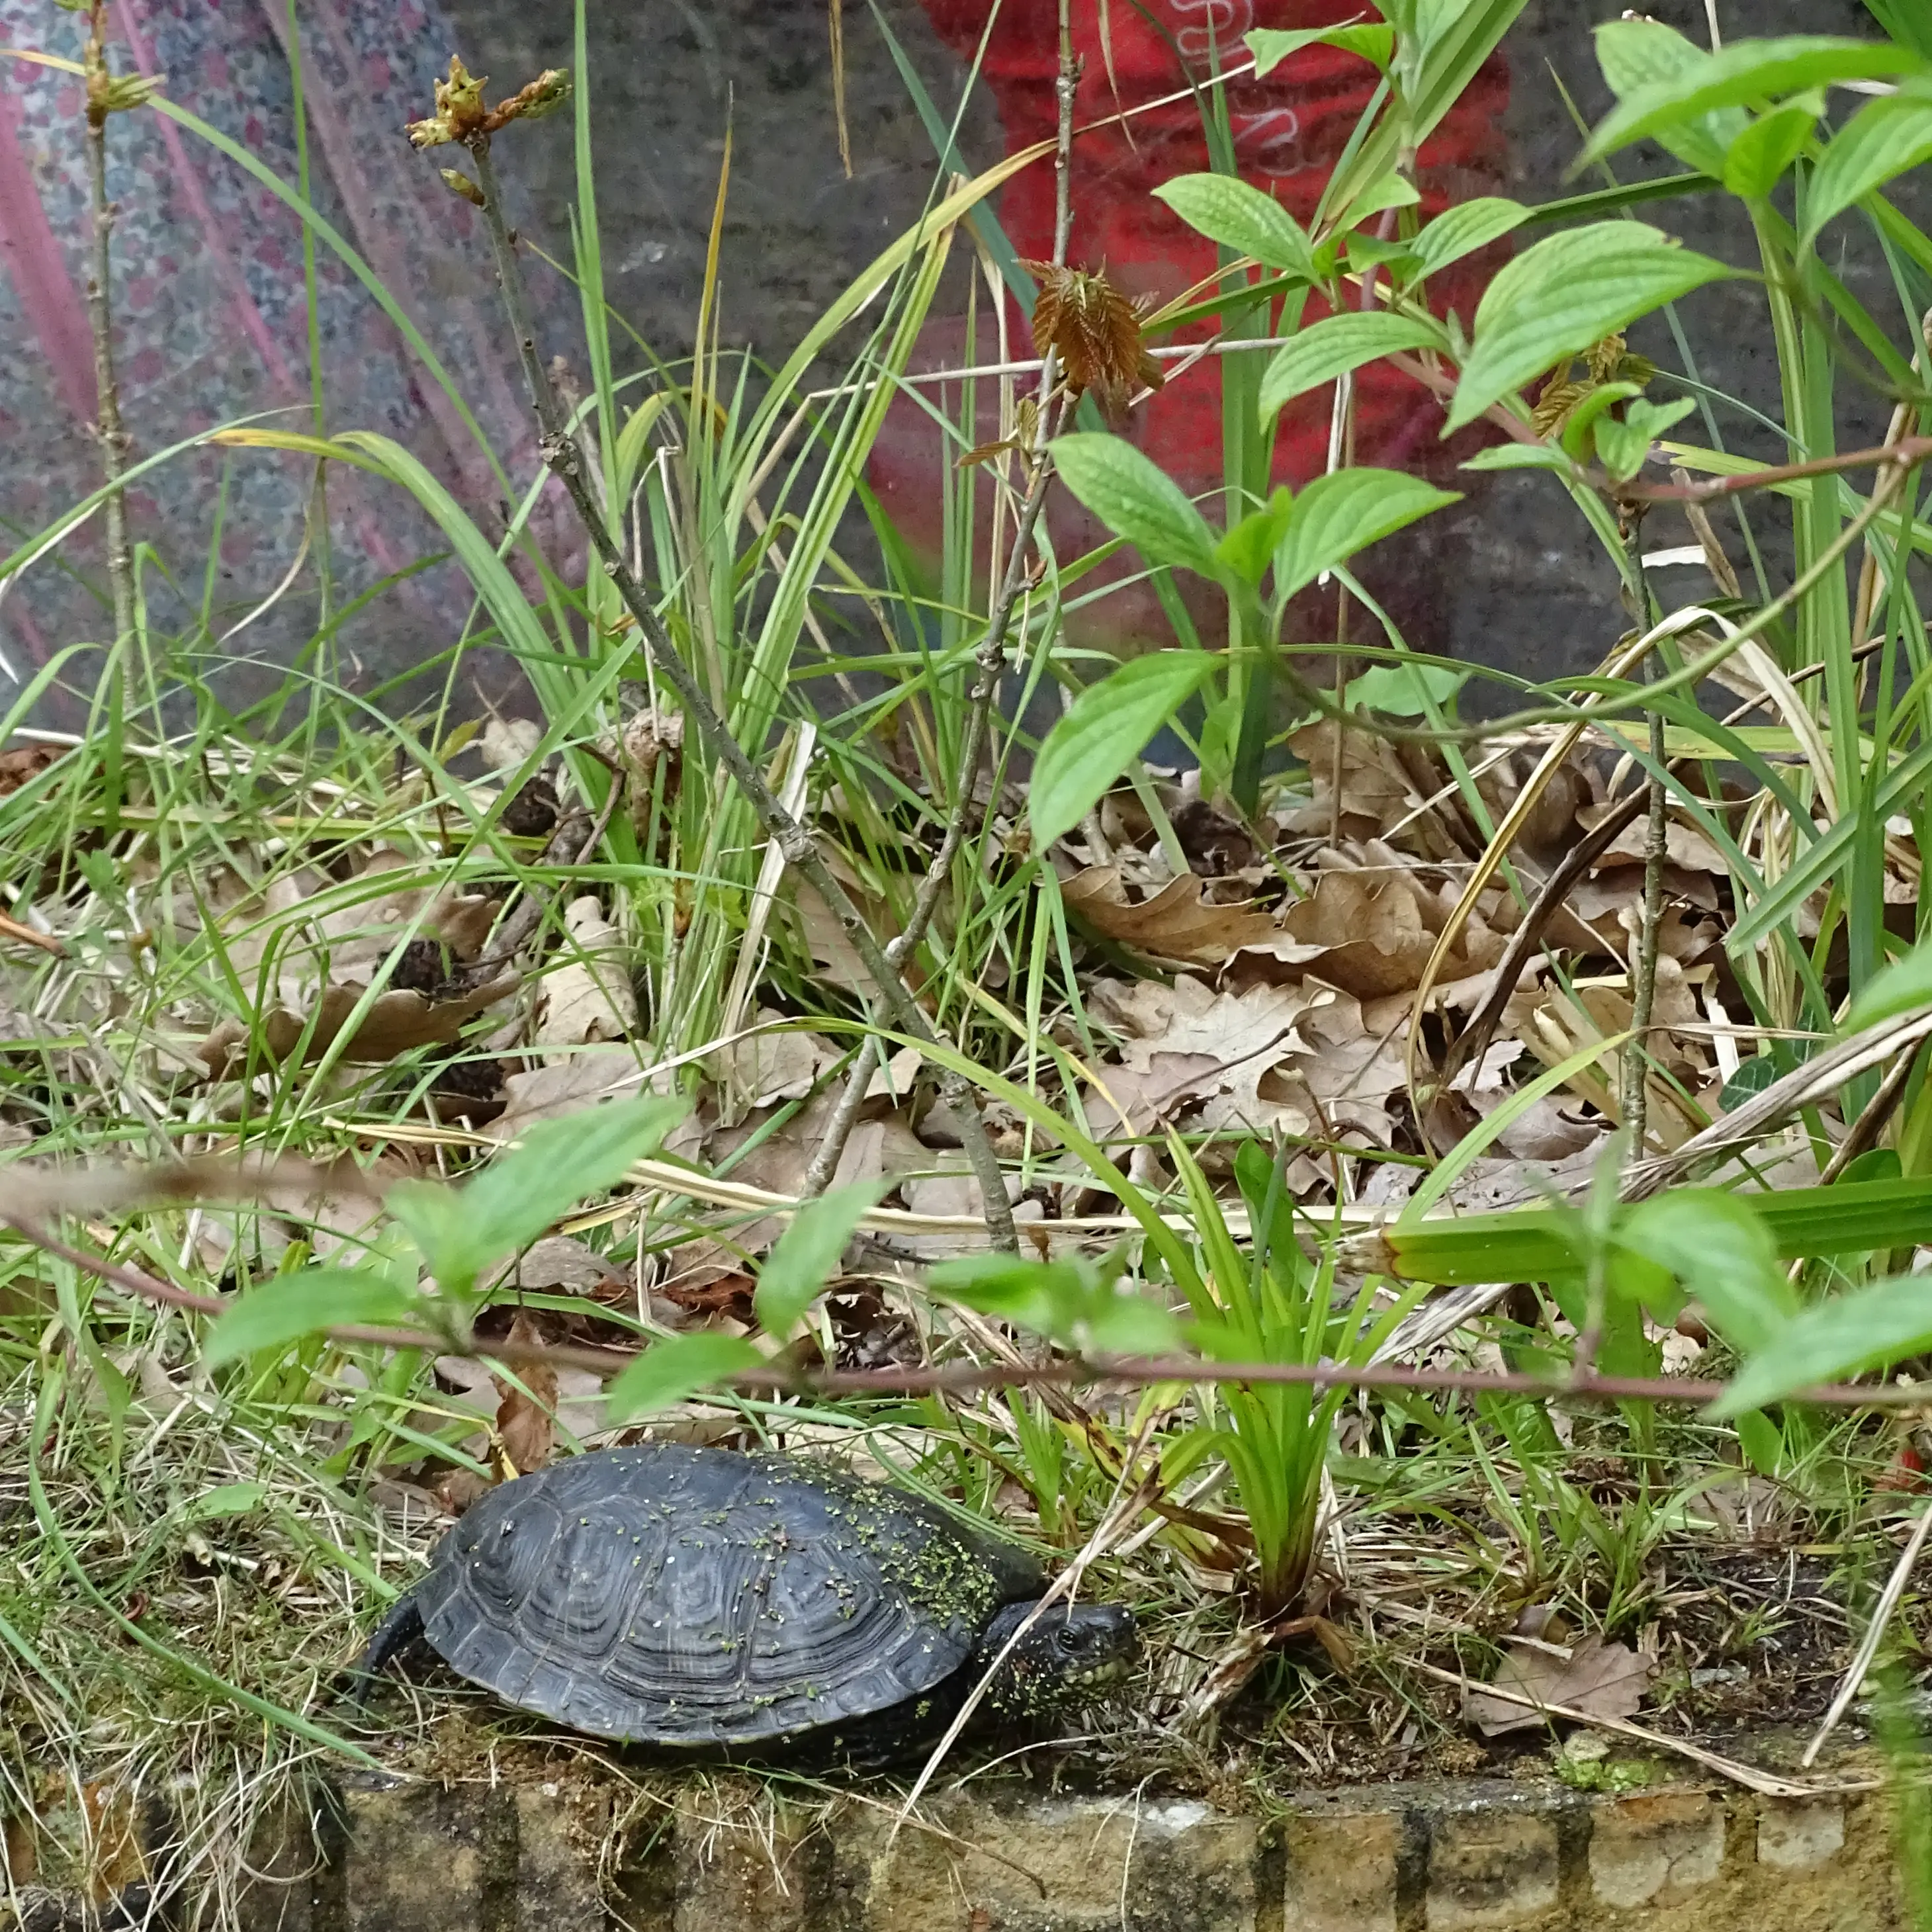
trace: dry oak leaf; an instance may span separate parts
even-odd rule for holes
[[[1275,935],[1275,920],[1249,903],[1219,904],[1203,898],[1209,881],[1191,872],[1176,875],[1142,904],[1127,903],[1118,866],[1087,868],[1062,884],[1062,895],[1068,907],[1103,938],[1118,941],[1151,958],[1191,965],[1218,967],[1243,946],[1267,940]]]
[[[500,1143],[513,1140],[535,1121],[574,1114],[608,1099],[634,1098],[650,1088],[663,1088],[670,1076],[654,1080],[654,1070],[640,1061],[637,1052],[627,1045],[597,1046],[572,1054],[554,1056],[544,1066],[508,1075],[504,1081],[506,1109],[484,1131]]]
[[[1656,1673],[1654,1660],[1620,1642],[1590,1635],[1574,1646],[1567,1660],[1540,1648],[1512,1648],[1492,1681],[1496,1686],[1544,1704],[1562,1705],[1594,1718],[1629,1718],[1640,1708]],[[1549,1720],[1538,1709],[1469,1689],[1465,1691],[1464,1714],[1486,1737],[1544,1725]]]
[[[721,1070],[737,1113],[803,1097],[810,1091],[821,1070],[837,1058],[836,1051],[820,1037],[799,1029],[776,1010],[760,1006],[755,1012],[754,1028],[733,1040],[720,1054]]]
[[[1307,1132],[1310,1115],[1292,1088],[1285,1092],[1269,1076],[1306,1046],[1296,1024],[1312,1004],[1334,997],[1326,990],[1260,986],[1240,993],[1214,992],[1201,980],[1183,974],[1170,987],[1152,982],[1096,982],[1089,1001],[1096,1016],[1126,1036],[1120,1064],[1140,1079],[1124,1083],[1142,1108],[1156,1094],[1162,1108],[1198,1106],[1198,1124],[1208,1129],[1241,1125],[1261,1132],[1278,1124],[1295,1132]],[[1134,1111],[1123,1094],[1124,1110],[1108,1108],[1102,1097],[1096,1112],[1104,1121]],[[1102,1081],[1110,1082],[1114,1068],[1098,1069]]]
[[[376,995],[341,1048],[340,1058],[354,1062],[381,1064],[424,1045],[454,1045],[470,1018],[517,990],[521,976],[513,973],[502,976],[459,998],[432,1002],[416,991],[392,988]],[[347,1026],[368,988],[354,984],[326,987],[315,1006],[314,1027],[304,1053],[305,1060],[320,1058]],[[224,1078],[242,1070],[248,1063],[250,1028],[246,1022],[230,1019],[215,1027],[194,1054],[212,1079]],[[260,1016],[257,1023],[260,1056],[278,1064],[300,1048],[308,1020],[280,1005]]]
[[[557,1371],[547,1364],[526,1364],[518,1367],[516,1382],[500,1375],[494,1378],[500,1399],[496,1414],[496,1435],[502,1458],[514,1475],[526,1474],[543,1468],[550,1459],[554,1444],[558,1384]],[[512,1343],[530,1347],[543,1340],[537,1324],[526,1312],[519,1310],[513,1320],[508,1338]]]
[[[1412,871],[1402,868],[1372,873],[1341,869],[1321,872],[1311,894],[1289,908],[1280,922],[1282,937],[1316,952],[1299,964],[1299,972],[1366,1000],[1413,992],[1420,984],[1448,910]],[[1462,981],[1493,967],[1500,961],[1506,942],[1477,916],[1470,918],[1438,976],[1442,981]],[[1272,945],[1263,950],[1280,959],[1281,951]]]
[[[544,976],[541,986],[542,1006],[532,1043],[538,1048],[559,1049],[615,1041],[628,1036],[638,1026],[638,1014],[628,970],[627,950],[596,896],[586,895],[572,902],[564,913],[568,941],[562,955],[564,963]],[[565,1056],[553,1050],[544,1055],[550,1064]]]

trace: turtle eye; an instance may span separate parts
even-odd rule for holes
[[[1078,1632],[1070,1625],[1063,1625],[1057,1634],[1056,1642],[1061,1650],[1070,1652],[1076,1652],[1081,1648],[1081,1639]]]

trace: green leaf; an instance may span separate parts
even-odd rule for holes
[[[1808,1308],[1754,1347],[1723,1397],[1707,1413],[1714,1419],[1762,1407],[1810,1386],[1843,1378],[1924,1353],[1932,1346],[1932,1278],[1910,1276],[1874,1282]]]
[[[1865,0],[1866,8],[1892,38],[1932,62],[1932,18],[1924,11],[1922,0]]]
[[[1592,390],[1578,403],[1565,422],[1559,439],[1566,453],[1580,461],[1591,454],[1594,446],[1591,432],[1598,418],[1617,403],[1639,398],[1643,394],[1641,385],[1624,381],[1605,383]]]
[[[1798,1308],[1796,1297],[1779,1262],[1776,1244],[1762,1220],[1742,1197],[1716,1189],[1684,1189],[1660,1196],[1634,1208],[1616,1228],[1616,1244],[1671,1271],[1705,1306],[1726,1340],[1746,1351],[1761,1346]]]
[[[1174,1346],[1181,1340],[1181,1327],[1164,1309],[1130,1292],[1118,1279],[1118,1268],[1074,1258],[1046,1262],[991,1254],[965,1258],[933,1270],[928,1280],[932,1289],[964,1305],[1031,1330],[1077,1352],[1126,1354],[1157,1353]]]
[[[1767,197],[1810,141],[1823,104],[1822,97],[1812,96],[1803,103],[1793,104],[1756,118],[1732,141],[1725,158],[1722,179],[1729,192],[1747,200],[1760,200]]]
[[[1932,160],[1932,102],[1920,97],[1904,95],[1870,101],[1852,117],[1832,139],[1810,176],[1804,194],[1803,246],[1810,247],[1827,222],[1888,182]]]
[[[348,1325],[409,1325],[417,1319],[419,1305],[416,1295],[385,1275],[370,1270],[316,1268],[279,1276],[244,1293],[211,1328],[204,1340],[201,1358],[208,1366],[279,1347],[331,1328]]]
[[[1528,218],[1532,211],[1518,202],[1501,197],[1480,197],[1449,208],[1422,229],[1408,247],[1420,261],[1420,274],[1430,274],[1509,234]]]
[[[859,1222],[891,1186],[886,1180],[874,1180],[841,1187],[807,1202],[794,1215],[761,1268],[754,1296],[754,1308],[761,1327],[778,1341],[784,1341],[837,1267]]]
[[[1264,430],[1281,408],[1296,398],[1383,356],[1426,346],[1447,347],[1447,333],[1436,322],[1379,309],[1336,314],[1306,326],[1278,351],[1262,378],[1258,410]]]
[[[250,1514],[258,1507],[266,1492],[267,1484],[259,1481],[240,1481],[216,1485],[188,1502],[184,1513],[191,1522],[226,1519]]]
[[[1055,469],[1072,494],[1111,531],[1132,543],[1150,562],[1180,566],[1211,578],[1216,575],[1216,534],[1183,490],[1144,454],[1120,438],[1098,433],[1080,433],[1061,436],[1052,445]]]
[[[1915,54],[1886,41],[1799,35],[1737,41],[1670,76],[1655,80],[1627,94],[1598,126],[1578,160],[1580,167],[1603,159],[1640,140],[1696,124],[1703,116],[1846,81],[1883,79],[1924,70],[1927,64]]]
[[[1706,283],[1732,276],[1734,272],[1719,261],[1682,248],[1658,230],[1636,221],[1612,220],[1551,235],[1505,266],[1492,280],[1477,311],[1474,344],[1459,382],[1444,434],[1473,422],[1488,406],[1569,357],[1577,355],[1640,317]]]
[[[761,1364],[758,1349],[744,1336],[700,1332],[655,1342],[611,1382],[607,1393],[607,1425],[614,1426],[639,1415],[661,1411]]]
[[[1398,716],[1420,716],[1444,703],[1461,688],[1472,674],[1468,670],[1456,670],[1444,665],[1424,664],[1378,664],[1349,682],[1344,696],[1348,706]]]
[[[1275,560],[1275,595],[1282,601],[1360,550],[1424,516],[1460,500],[1456,493],[1443,491],[1403,472],[1365,467],[1343,470],[1316,479],[1300,494]]]
[[[1369,22],[1355,25],[1288,31],[1258,29],[1246,36],[1247,46],[1256,58],[1255,74],[1258,78],[1266,75],[1286,58],[1312,44],[1324,44],[1360,56],[1385,72],[1394,49],[1394,29],[1384,24]]]
[[[1354,225],[1388,208],[1417,206],[1420,198],[1418,190],[1401,172],[1393,170],[1367,184],[1347,206],[1342,217],[1345,225]]]
[[[1638,399],[1630,403],[1622,420],[1606,416],[1596,422],[1594,439],[1598,455],[1612,478],[1622,482],[1635,476],[1642,466],[1652,447],[1666,430],[1696,409],[1695,399],[1685,398],[1664,404]]]
[[[1307,236],[1282,206],[1264,192],[1235,177],[1213,173],[1197,173],[1174,177],[1153,190],[1191,226],[1213,241],[1267,266],[1310,281],[1318,279],[1313,251]]]
[[[1484,448],[1458,466],[1465,470],[1492,472],[1544,469],[1567,474],[1575,466],[1561,448],[1544,443],[1527,444],[1510,442]]]
[[[1216,547],[1216,556],[1230,570],[1250,584],[1258,584],[1263,576],[1292,512],[1292,490],[1285,484],[1275,488],[1265,506],[1249,514],[1222,538]]]
[[[650,1096],[596,1106],[564,1118],[540,1121],[523,1132],[517,1145],[459,1190],[430,1182],[405,1182],[391,1190],[384,1204],[408,1229],[445,1292],[467,1294],[483,1270],[541,1237],[558,1218],[577,1204],[614,1185],[636,1161],[650,1154],[690,1109],[684,1096]]]
[[[1619,100],[1634,96],[1650,86],[1688,83],[1708,67],[1710,54],[1678,30],[1654,20],[1640,16],[1601,24],[1594,30],[1597,56],[1606,82]],[[1748,117],[1740,108],[1729,108],[1660,134],[1660,144],[1687,165],[1712,178],[1721,176],[1725,152],[1747,124]]]
[[[1130,661],[1082,692],[1047,734],[1036,758],[1029,799],[1035,850],[1042,855],[1051,844],[1079,823],[1156,733],[1218,666],[1215,656],[1203,651],[1162,650]]]
[[[1932,1005],[1932,938],[1922,941],[1884,967],[1868,982],[1849,1007],[1839,1031],[1846,1037],[1906,1013]]]

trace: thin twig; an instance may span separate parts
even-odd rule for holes
[[[1408,1666],[1439,1682],[1462,1688],[1465,1694],[1492,1697],[1536,1712],[1626,1736],[1649,1746],[1673,1752],[1764,1796],[1798,1798],[1833,1792],[1876,1788],[1877,1779],[1837,1782],[1827,1785],[1802,1784],[1711,1752],[1690,1742],[1619,1718],[1574,1706],[1544,1700],[1502,1686],[1473,1682],[1462,1674],[1412,1659]]]
[[[1911,1574],[1932,1529],[1932,1505],[1929,1505],[1919,1516],[1910,1538],[1874,1609],[1863,1640],[1821,1724],[1801,1759],[1801,1768],[1809,1769],[1856,1696],[1875,1658],[1886,1631],[1901,1600]]]
[[[104,505],[109,572],[117,643],[132,636],[136,624],[135,585],[124,494],[120,485],[132,445],[122,417],[114,355],[111,295],[111,237],[118,211],[107,194],[106,129],[111,109],[110,73],[104,45],[105,0],[94,0],[85,54],[87,106],[86,146],[92,208],[92,263],[86,293],[97,386],[96,428],[105,478],[110,488]]]
[[[562,483],[605,572],[634,621],[658,674],[671,687],[710,756],[721,764],[750,805],[767,835],[838,922],[899,1029],[925,1042],[938,1045],[938,1035],[866,921],[826,862],[810,830],[784,807],[750,754],[735,739],[674,643],[648,595],[630,567],[592,494],[585,465],[541,358],[516,250],[506,218],[488,135],[478,132],[465,142],[476,161],[485,219],[503,298],[540,430],[540,449],[546,465]],[[987,1231],[996,1250],[1017,1252],[1017,1237],[1002,1175],[975,1104],[959,1109],[962,1142],[982,1192]]]
[[[1592,1375],[1578,1382],[1520,1372],[1440,1370],[1387,1364],[1230,1363],[1190,1356],[1089,1358],[1075,1356],[1046,1362],[861,1370],[812,1370],[777,1365],[748,1370],[720,1381],[719,1390],[756,1395],[884,1396],[944,1392],[967,1394],[1014,1388],[1097,1384],[1133,1387],[1218,1384],[1407,1389],[1442,1394],[1514,1394],[1611,1402],[1634,1400],[1703,1406],[1720,1399],[1729,1385],[1708,1380]],[[330,1340],[466,1356],[488,1363],[579,1370],[608,1378],[637,1360],[639,1351],[431,1334],[422,1330],[339,1324],[315,1330]],[[131,1266],[66,1244],[33,1218],[7,1210],[0,1218],[33,1244],[149,1304],[219,1317],[235,1303],[179,1288]],[[1793,1392],[1789,1402],[1844,1409],[1924,1407],[1923,1385],[1828,1384]]]
[[[1668,838],[1668,800],[1665,781],[1666,746],[1664,718],[1661,708],[1652,706],[1649,718],[1649,746],[1653,766],[1647,781],[1648,810],[1640,929],[1632,940],[1630,979],[1632,1038],[1622,1052],[1620,1109],[1630,1161],[1642,1160],[1647,1127],[1649,1058],[1648,1037],[1654,1009],[1657,963],[1662,911],[1663,875]],[[1648,631],[1654,620],[1642,551],[1642,508],[1632,506],[1625,510],[1629,564],[1641,627]],[[1650,659],[1646,657],[1645,675],[1651,676]]]
[[[922,941],[951,874],[974,810],[976,777],[1006,660],[1006,642],[1013,616],[1028,585],[1032,539],[1051,478],[1052,410],[1058,376],[1055,354],[1050,346],[1042,358],[1028,481],[1001,585],[976,657],[976,675],[969,695],[966,733],[955,783],[952,809],[938,851],[928,869],[904,926],[886,947],[885,956],[896,974],[899,973]],[[831,1181],[863,1105],[880,1055],[877,1036],[863,1041],[802,1185],[807,1198],[821,1194]],[[1081,69],[1063,22],[1060,72],[1055,85],[1058,105],[1054,266],[1065,266],[1071,232],[1070,165],[1074,130],[1073,110]],[[956,1115],[973,1104],[964,1076],[950,1070],[941,1076],[940,1098]]]

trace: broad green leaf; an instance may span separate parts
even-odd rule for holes
[[[372,1271],[316,1268],[280,1276],[247,1292],[209,1329],[203,1342],[201,1360],[209,1366],[286,1344],[336,1326],[408,1326],[416,1321],[418,1304],[415,1294],[385,1275]]]
[[[384,1204],[406,1226],[446,1292],[467,1293],[482,1271],[536,1240],[571,1208],[614,1185],[636,1161],[654,1150],[690,1108],[683,1096],[651,1096],[591,1108],[564,1118],[540,1121],[524,1131],[514,1148],[497,1158],[476,1178],[457,1190],[428,1182],[406,1182],[392,1190]]]
[[[1796,1296],[1779,1262],[1776,1244],[1763,1220],[1743,1198],[1717,1189],[1684,1189],[1661,1195],[1634,1208],[1616,1228],[1616,1244],[1669,1270],[1703,1304],[1727,1341],[1746,1351],[1761,1347],[1798,1308]]]
[[[240,1481],[216,1485],[188,1502],[184,1513],[190,1520],[203,1521],[229,1518],[249,1514],[258,1507],[266,1492],[267,1484],[259,1481]]]
[[[1502,197],[1480,197],[1449,208],[1422,229],[1408,248],[1420,260],[1420,274],[1430,274],[1509,234],[1528,218],[1531,211],[1522,204]]]
[[[1345,226],[1358,224],[1386,209],[1417,206],[1420,199],[1419,192],[1404,176],[1393,170],[1366,185],[1361,192],[1348,203],[1342,217]]]
[[[1256,57],[1255,76],[1264,76],[1286,58],[1312,44],[1322,44],[1358,55],[1385,71],[1394,47],[1394,30],[1383,23],[1366,22],[1355,25],[1287,31],[1258,29],[1246,35],[1246,45]]]
[[[1598,418],[1618,402],[1637,398],[1642,394],[1642,386],[1627,381],[1606,383],[1591,391],[1577,404],[1563,424],[1560,440],[1566,453],[1580,461],[1586,458],[1594,450],[1593,427]]]
[[[1802,1390],[1923,1354],[1932,1346],[1932,1277],[1910,1276],[1869,1284],[1804,1310],[1748,1352],[1748,1358],[1723,1396],[1706,1414],[1719,1419],[1779,1400]]]
[[[1258,584],[1265,572],[1292,511],[1292,491],[1285,484],[1276,488],[1265,506],[1247,514],[1222,538],[1216,547],[1216,556],[1228,568],[1250,584]]]
[[[1126,663],[1082,692],[1047,734],[1036,760],[1029,797],[1034,849],[1042,855],[1051,844],[1079,823],[1157,731],[1217,668],[1216,657],[1204,651],[1157,651]]]
[[[1421,716],[1448,700],[1466,682],[1472,672],[1432,664],[1378,664],[1352,680],[1346,688],[1346,701],[1351,708],[1367,709],[1396,716]]]
[[[1118,1278],[1118,1270],[1076,1258],[1044,1262],[1000,1255],[964,1258],[933,1270],[928,1283],[935,1292],[1081,1352],[1128,1354],[1157,1353],[1178,1345],[1182,1329],[1166,1310],[1130,1292]]]
[[[1132,543],[1150,562],[1180,566],[1210,577],[1216,575],[1216,534],[1183,490],[1144,454],[1120,438],[1096,432],[1063,435],[1052,446],[1057,473],[1074,496],[1111,531]]]
[[[1283,406],[1304,393],[1386,355],[1428,346],[1447,347],[1447,334],[1439,324],[1381,309],[1334,314],[1304,328],[1277,352],[1263,376],[1259,392],[1259,413],[1264,430]]]
[[[1480,451],[1459,466],[1462,470],[1482,472],[1498,472],[1534,469],[1544,469],[1568,474],[1574,466],[1562,448],[1544,443],[1508,443],[1496,445]]]
[[[1444,491],[1403,472],[1366,467],[1344,470],[1318,478],[1300,494],[1275,560],[1275,596],[1283,601],[1359,551],[1432,512],[1460,500],[1457,494]]]
[[[1756,118],[1732,141],[1726,155],[1722,178],[1728,191],[1746,200],[1760,200],[1767,197],[1810,140],[1823,106],[1822,98],[1814,94]]]
[[[1922,97],[1903,95],[1871,101],[1858,110],[1832,139],[1810,177],[1804,195],[1803,244],[1810,247],[1827,222],[1888,182],[1932,160],[1932,102]]]
[[[1271,268],[1312,281],[1318,278],[1314,256],[1308,237],[1286,209],[1270,196],[1236,177],[1212,173],[1198,173],[1175,177],[1153,190],[1191,226],[1209,238]]]
[[[1734,274],[1724,263],[1681,248],[1660,231],[1640,223],[1617,219],[1551,235],[1505,266],[1492,280],[1477,311],[1474,345],[1459,382],[1444,434],[1474,421],[1486,408],[1548,370],[1664,304],[1707,283]]]
[[[1595,28],[1596,54],[1606,82],[1619,100],[1634,96],[1648,86],[1688,83],[1706,70],[1711,56],[1677,29],[1655,20],[1640,16],[1606,22]],[[1725,153],[1748,122],[1744,110],[1733,106],[1665,130],[1658,136],[1661,145],[1686,165],[1711,178],[1721,176]]]
[[[1932,62],[1932,17],[1924,8],[1923,0],[1864,0],[1867,9],[1892,38]]]
[[[700,1331],[655,1342],[611,1382],[607,1393],[607,1424],[614,1426],[635,1417],[664,1409],[760,1365],[762,1358],[748,1340],[742,1336]]]
[[[859,1222],[887,1190],[888,1181],[872,1180],[840,1187],[806,1203],[795,1214],[763,1264],[754,1294],[754,1307],[760,1325],[776,1340],[784,1342],[838,1265]]]
[[[1622,420],[1610,416],[1598,420],[1594,438],[1598,456],[1612,478],[1622,482],[1635,476],[1646,460],[1650,449],[1666,430],[1692,412],[1696,406],[1694,398],[1684,398],[1668,404],[1633,400]]]
[[[1847,1037],[1911,1011],[1932,1006],[1932,939],[1922,941],[1888,963],[1873,977],[1851,1004],[1839,1030]]]
[[[1579,166],[1601,160],[1640,140],[1696,124],[1704,116],[1847,81],[1879,80],[1924,70],[1927,63],[1906,49],[1884,41],[1799,35],[1736,41],[1675,75],[1650,82],[1624,96],[1597,128],[1580,158]]]

